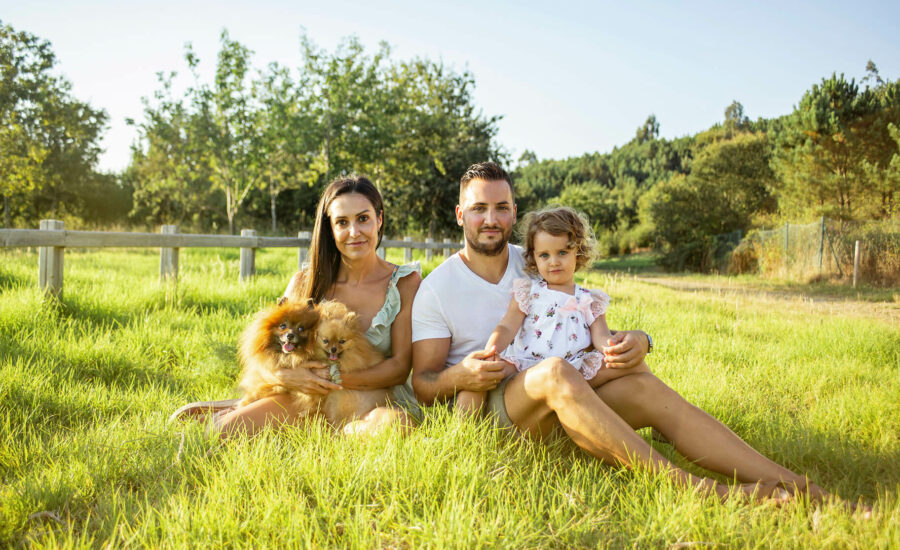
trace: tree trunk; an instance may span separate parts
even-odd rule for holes
[[[271,211],[272,231],[274,235],[277,230],[276,205],[276,199],[277,195],[272,187],[270,185],[270,207]]]

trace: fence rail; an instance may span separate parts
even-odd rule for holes
[[[61,295],[63,286],[63,264],[65,248],[160,248],[160,280],[177,280],[178,268],[178,249],[209,247],[241,249],[239,279],[243,281],[255,275],[255,251],[262,248],[298,248],[298,267],[302,267],[305,262],[311,239],[311,232],[301,231],[297,237],[257,237],[254,230],[242,230],[241,236],[184,234],[178,233],[178,227],[173,225],[162,226],[160,233],[146,233],[79,231],[65,230],[63,222],[55,220],[42,220],[38,230],[26,229],[0,229],[0,248],[29,247],[39,247],[39,284],[44,291],[57,296]],[[412,249],[426,250],[426,261],[430,261],[436,249],[446,257],[463,246],[449,239],[439,243],[427,238],[425,242],[413,241],[411,237],[406,237],[402,240],[383,240],[377,254],[384,259],[386,248],[403,248],[406,262],[412,261]]]

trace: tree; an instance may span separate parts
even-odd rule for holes
[[[11,225],[12,197],[19,197],[23,203],[31,203],[32,216],[40,216],[46,209],[56,215],[60,204],[72,205],[78,197],[78,189],[94,179],[94,169],[99,151],[98,143],[107,118],[103,110],[96,110],[72,97],[69,81],[52,74],[55,58],[49,43],[26,32],[19,32],[0,21],[0,193],[3,197],[4,225]]]
[[[745,115],[743,105],[735,99],[725,110],[725,127],[729,137],[731,137],[735,132],[745,130],[749,124],[749,119]]]
[[[636,136],[637,143],[642,143],[658,139],[660,126],[654,114],[650,114],[642,126],[637,129]]]
[[[805,93],[800,103],[785,121],[783,131],[775,135],[776,146],[773,164],[779,179],[781,208],[788,213],[800,213],[811,210],[816,214],[829,214],[850,220],[866,209],[867,198],[874,194],[864,174],[864,161],[872,162],[873,155],[884,157],[883,151],[890,151],[891,145],[886,125],[897,112],[897,96],[895,91],[880,99],[877,93],[870,89],[861,92],[853,79],[848,82],[843,76],[833,75]],[[874,142],[880,142],[888,149],[873,149]],[[885,100],[892,104],[888,109]]]
[[[259,168],[269,200],[272,233],[277,232],[277,198],[282,192],[305,185],[312,188],[322,174],[315,167],[315,159],[318,153],[319,142],[313,106],[315,99],[305,81],[294,83],[287,69],[271,63],[268,71],[254,85],[254,94],[260,106],[256,113],[255,155],[261,162]]]
[[[211,170],[207,162],[206,117],[192,111],[190,103],[172,95],[172,83],[176,73],[165,75],[160,72],[157,76],[160,86],[152,100],[144,97],[144,122],[128,121],[138,129],[139,136],[132,148],[132,160],[124,176],[134,189],[134,205],[130,217],[150,225],[167,224],[182,224],[188,221],[199,221],[204,228],[215,224],[220,206],[213,201]]]
[[[488,160],[504,162],[505,158],[494,143],[499,117],[485,117],[476,109],[471,94],[475,81],[469,72],[457,73],[439,62],[418,59],[400,64],[391,72],[390,87],[398,109],[392,115],[396,139],[384,154],[387,160],[383,187],[387,200],[393,211],[404,216],[398,220],[399,227],[422,231],[431,237],[455,233],[456,227],[452,211],[458,200],[458,177],[473,163]]]

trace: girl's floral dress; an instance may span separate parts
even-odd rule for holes
[[[513,341],[501,356],[514,364],[519,372],[528,369],[547,357],[561,357],[571,364],[589,380],[604,366],[604,358],[601,351],[584,351],[591,346],[590,326],[596,318],[606,312],[611,298],[605,293],[600,291],[591,292],[577,285],[573,295],[548,288],[545,280],[521,278],[514,280],[512,293],[522,311],[526,316],[522,326]]]

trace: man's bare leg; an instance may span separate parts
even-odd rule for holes
[[[804,491],[808,489],[810,498],[819,499],[829,496],[826,492],[803,476],[797,474],[767,458],[754,449],[723,424],[701,409],[691,404],[651,373],[637,373],[612,380],[598,387],[596,393],[618,416],[634,429],[652,426],[671,442],[679,453],[704,468],[746,482],[773,481],[796,486]]]
[[[700,478],[680,469],[655,451],[614,411],[600,398],[577,371],[563,360],[552,358],[514,376],[507,384],[504,398],[508,416],[521,431],[538,436],[547,435],[558,422],[579,447],[606,462],[628,466],[643,465],[655,472],[664,472],[680,484],[712,490],[722,498],[729,490],[709,479]]]

